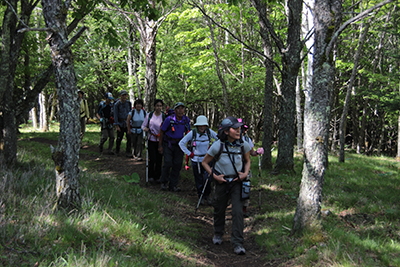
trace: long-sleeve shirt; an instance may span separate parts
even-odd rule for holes
[[[130,101],[128,101],[128,100],[123,103],[119,100],[114,104],[114,121],[115,119],[114,125],[116,126],[118,125],[119,127],[126,128],[127,126],[126,121],[129,113],[132,109],[132,105]]]
[[[194,144],[192,144],[193,148],[194,157],[192,159],[193,162],[201,162],[206,154],[209,148],[210,144],[210,140],[218,140],[217,133],[210,129],[209,131],[210,135],[208,138],[207,129],[204,134],[201,134],[193,130],[191,131],[180,140],[179,145],[181,149],[186,155],[190,156],[191,152],[186,146],[187,142],[192,142],[193,138],[193,134],[196,132],[196,136],[194,139]]]

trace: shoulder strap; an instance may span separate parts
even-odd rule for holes
[[[215,161],[218,161],[219,160],[221,155],[223,151],[224,143],[223,144],[220,140],[220,148],[218,152],[214,157]]]

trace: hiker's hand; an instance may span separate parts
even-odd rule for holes
[[[224,183],[227,181],[224,179],[224,175],[223,174],[219,175],[213,174],[213,178],[220,184]]]
[[[257,149],[257,154],[262,155],[264,154],[264,149],[261,147]]]
[[[194,154],[193,150],[190,155],[190,159],[191,157],[193,160]]]
[[[118,124],[117,126],[117,131],[120,132],[121,130]]]
[[[159,147],[158,148],[158,152],[161,154],[163,154],[163,147],[161,146]]]
[[[238,172],[239,176],[239,178],[236,178],[232,181],[242,181],[248,176],[246,174],[242,172]]]
[[[148,132],[149,130],[148,126],[147,128],[146,126],[144,129],[145,132]]]
[[[190,167],[187,165],[185,165],[185,169],[186,171],[189,170]]]

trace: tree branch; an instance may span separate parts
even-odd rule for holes
[[[53,32],[55,31],[51,28],[34,28],[26,27],[28,28],[23,28],[18,30],[18,31],[16,32],[21,33],[32,31],[43,31],[41,32],[46,31],[46,32],[49,31]]]
[[[81,27],[75,35],[66,43],[60,48],[62,50],[67,48],[74,44],[76,41],[83,33],[87,28],[88,27],[85,26]]]
[[[385,5],[394,1],[395,0],[387,0],[385,1],[380,3],[362,12],[356,16],[348,20],[333,34],[332,38],[327,47],[325,53],[326,53],[326,57],[329,57],[330,52],[334,44],[337,40],[339,36],[343,31],[346,27],[355,22],[364,18],[370,14],[373,10],[380,8]]]

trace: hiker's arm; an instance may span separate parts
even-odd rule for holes
[[[218,175],[217,175],[214,173],[212,173],[212,169],[211,168],[209,164],[212,161],[213,157],[207,153],[203,159],[202,163],[201,163],[203,167],[210,176],[212,174],[212,178],[214,178],[218,183],[222,183],[227,181],[224,178],[224,174]]]
[[[131,132],[131,128],[130,121],[131,117],[130,113],[127,117],[127,122],[126,120],[127,123],[127,127],[129,135]]]
[[[244,172],[238,172],[239,174],[239,179],[243,181],[248,175],[250,168],[251,164],[250,157],[250,151],[248,152],[244,155],[245,161]]]
[[[160,129],[160,133],[159,140],[158,150],[160,154],[163,154],[163,139],[164,131]]]
[[[96,113],[96,117],[100,120],[101,120],[101,118],[99,114],[100,113]]]

